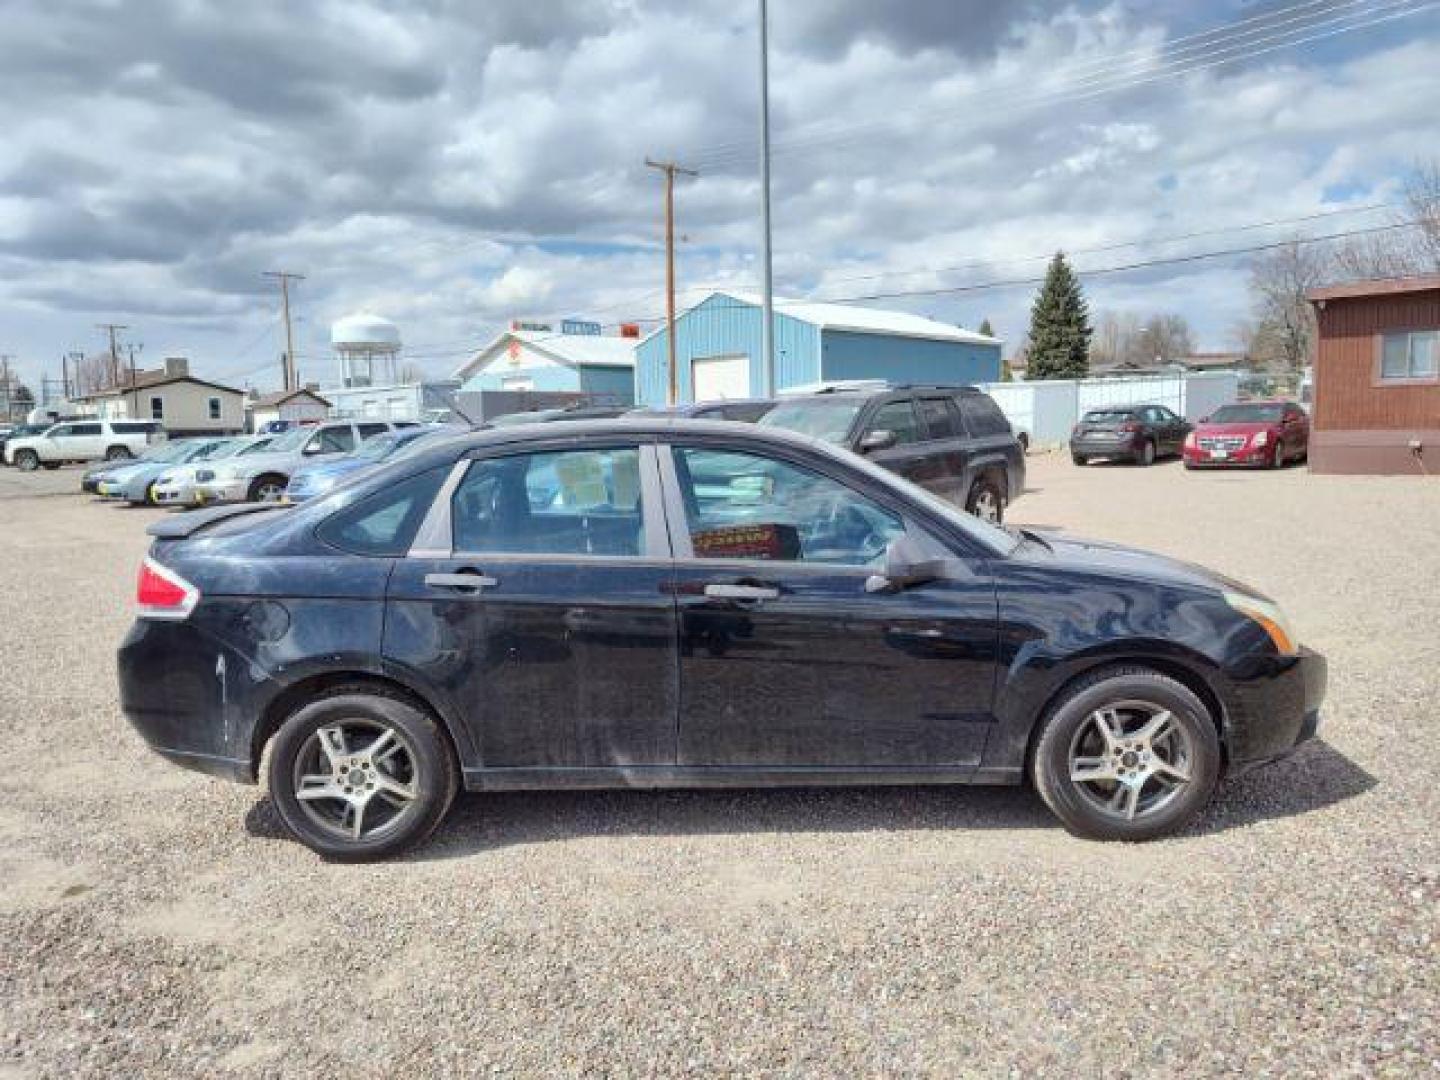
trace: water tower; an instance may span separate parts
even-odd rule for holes
[[[398,361],[401,344],[398,326],[383,317],[367,312],[360,312],[341,318],[332,324],[331,333],[332,347],[339,360],[341,386],[346,387],[362,387],[394,384],[398,378]]]

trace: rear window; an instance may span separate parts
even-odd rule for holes
[[[1084,415],[1083,422],[1092,424],[1109,423],[1117,423],[1136,419],[1137,415],[1133,410],[1108,409],[1110,410],[1092,410]]]
[[[326,519],[316,530],[321,540],[343,551],[365,556],[400,557],[406,554],[449,469],[448,465],[422,472],[372,494]]]
[[[990,397],[979,393],[967,393],[959,396],[957,400],[965,425],[971,435],[976,437],[1011,434],[1011,427],[1005,415]]]

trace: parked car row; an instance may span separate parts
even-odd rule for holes
[[[1072,431],[1069,442],[1073,463],[1083,466],[1096,459],[1126,460],[1148,467],[1161,457],[1180,456],[1186,469],[1235,465],[1279,468],[1307,457],[1310,426],[1308,413],[1295,402],[1259,401],[1228,404],[1192,424],[1161,404],[1096,408],[1086,413]]]

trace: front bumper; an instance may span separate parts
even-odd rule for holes
[[[194,485],[188,484],[174,484],[164,485],[156,484],[152,490],[152,500],[156,505],[165,506],[186,506],[196,502],[196,491]]]
[[[1233,694],[1227,704],[1226,729],[1229,763],[1233,773],[1282,757],[1317,734],[1328,678],[1328,665],[1324,656],[1303,646],[1297,656],[1263,656],[1246,662],[1240,670],[1231,673]]]
[[[1184,464],[1189,468],[1234,467],[1262,467],[1270,465],[1273,459],[1273,448],[1269,443],[1255,448],[1247,444],[1239,449],[1225,452],[1220,457],[1214,452],[1196,448],[1186,448],[1183,453]]]
[[[245,478],[230,480],[215,480],[196,484],[194,489],[196,502],[205,504],[214,503],[243,502],[248,498],[250,480]]]

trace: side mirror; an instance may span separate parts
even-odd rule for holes
[[[858,447],[859,453],[866,454],[891,448],[898,443],[898,436],[894,431],[881,429],[869,431],[861,440]]]
[[[941,579],[945,576],[947,561],[943,559],[929,558],[909,536],[901,536],[890,542],[886,549],[882,573],[872,575],[865,581],[865,590],[869,593],[893,591]]]

